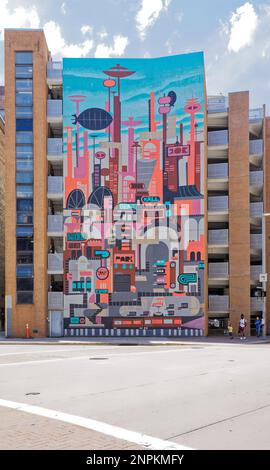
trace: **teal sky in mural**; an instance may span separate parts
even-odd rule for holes
[[[202,110],[204,106],[204,63],[203,52],[186,54],[165,57],[156,59],[64,59],[63,67],[64,107],[64,126],[69,126],[73,120],[72,116],[75,112],[75,103],[69,99],[69,95],[85,95],[85,100],[80,106],[80,110],[97,107],[105,109],[106,102],[108,98],[108,89],[104,87],[103,82],[108,77],[104,72],[118,64],[135,73],[121,80],[121,84],[122,122],[132,116],[143,123],[138,126],[136,133],[148,129],[148,102],[151,90],[155,92],[157,102],[159,96],[167,95],[172,89],[176,94],[177,98],[174,106],[171,110],[171,114],[176,114],[177,123],[183,122],[185,131],[189,129],[189,117],[184,112],[184,107],[188,99],[193,97],[199,100]],[[203,112],[197,114],[197,127],[200,128],[203,124]],[[161,122],[156,105],[156,120]],[[123,125],[122,132],[127,132],[127,128]],[[116,93],[116,85],[111,91]],[[106,136],[99,131],[99,136]]]

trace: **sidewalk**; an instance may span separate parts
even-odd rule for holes
[[[77,426],[65,423],[51,419],[33,415],[19,411],[4,408],[0,406],[0,450],[98,450],[134,450],[143,448],[135,444]]]
[[[164,337],[156,338],[145,338],[141,337],[133,338],[126,338],[122,337],[116,338],[104,337],[94,338],[86,337],[70,338],[66,337],[56,338],[36,338],[32,339],[14,338],[6,338],[0,334],[0,345],[3,344],[7,345],[10,344],[30,345],[28,344],[51,345],[101,345],[144,346],[181,345],[218,345],[216,344],[224,345],[247,344],[270,344],[270,336],[262,337],[259,338],[252,336],[243,341],[236,337],[232,340],[226,336],[213,336],[194,338],[168,338]]]

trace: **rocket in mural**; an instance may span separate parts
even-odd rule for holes
[[[64,267],[65,327],[146,328],[163,327],[204,329],[204,259],[205,255],[204,216],[204,101],[203,62],[199,55],[199,66],[193,67],[197,81],[195,87],[188,71],[176,64],[183,58],[176,55],[170,78],[170,67],[160,67],[160,77],[154,76],[150,66],[145,67],[147,59],[125,59],[118,65],[111,59],[103,60],[79,59],[84,66],[83,73],[75,59],[65,59],[69,66],[67,76],[64,69],[64,182],[65,186],[64,223],[65,230]],[[81,70],[81,83],[76,79]]]

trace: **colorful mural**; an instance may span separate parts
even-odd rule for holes
[[[204,64],[202,52],[154,59],[64,59],[63,77],[64,107],[64,225],[65,229],[64,252],[64,271],[65,327],[143,328],[178,327],[204,329],[204,119],[205,103]]]

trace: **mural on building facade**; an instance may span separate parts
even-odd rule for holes
[[[64,202],[64,283],[65,327],[101,327],[110,328],[167,327],[204,328],[204,105],[204,65],[202,52],[154,59],[64,59]]]

